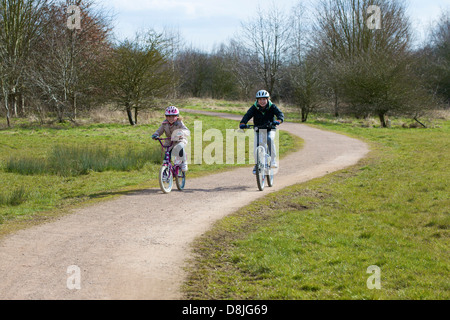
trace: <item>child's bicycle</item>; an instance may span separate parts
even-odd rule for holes
[[[174,164],[171,158],[170,148],[173,146],[173,141],[169,138],[163,139],[159,138],[154,139],[160,142],[161,146],[165,153],[164,161],[159,172],[159,184],[162,191],[167,194],[172,191],[173,183],[174,178],[176,183],[177,188],[181,191],[185,188],[186,177],[185,172],[182,171],[179,164]],[[164,145],[163,141],[171,141],[169,146]]]
[[[273,187],[274,183],[274,175],[273,170],[271,167],[271,156],[270,151],[268,147],[268,143],[270,139],[268,135],[267,136],[268,131],[276,129],[276,123],[270,122],[262,126],[248,125],[247,124],[247,128],[253,128],[258,134],[256,135],[257,139],[256,160],[256,177],[258,189],[261,191],[264,191],[266,180],[269,187]],[[266,134],[267,138],[266,139],[261,139],[260,134]],[[264,143],[261,143],[261,140],[263,140]]]

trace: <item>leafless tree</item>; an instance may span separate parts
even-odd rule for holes
[[[17,116],[17,100],[20,96],[20,92],[23,83],[24,71],[26,67],[30,56],[30,52],[38,39],[37,36],[42,24],[42,16],[45,9],[50,2],[46,0],[0,0],[0,82],[2,90],[3,100],[6,111],[7,125],[10,126],[11,109]]]
[[[258,90],[259,84],[255,82],[255,74],[258,69],[258,58],[256,53],[250,55],[244,46],[235,40],[231,40],[227,47],[227,53],[230,58],[230,63],[228,67],[232,72],[233,78],[238,86],[239,98],[243,99],[247,99],[250,95]]]
[[[292,34],[289,60],[285,67],[286,80],[283,83],[283,98],[300,108],[302,122],[306,122],[308,118],[309,113],[315,110],[323,100],[322,95],[322,79],[318,69],[319,64],[316,59],[311,53],[310,42],[310,37],[311,31],[307,8],[300,3],[291,9]]]
[[[176,59],[176,69],[180,79],[180,93],[184,96],[202,97],[207,93],[211,75],[210,66],[209,54],[201,51],[195,48],[186,48],[179,53]]]
[[[93,1],[78,1],[68,0],[49,6],[44,17],[46,28],[38,37],[39,41],[33,52],[33,62],[29,69],[29,82],[36,94],[40,94],[40,98],[48,104],[55,107],[58,120],[62,122],[66,114],[72,119],[76,119],[79,99],[86,102],[94,95],[98,87],[95,82],[100,70],[104,65],[105,60],[111,49],[108,39],[111,29],[107,17],[103,12],[93,10]],[[70,5],[77,5],[80,9],[81,29],[68,28],[67,23],[70,16],[68,9]]]
[[[411,29],[409,20],[406,14],[406,6],[404,1],[398,0],[321,0],[317,12],[314,33],[314,40],[316,55],[320,57],[323,64],[322,70],[327,70],[328,82],[335,91],[340,93],[345,102],[349,103],[356,112],[367,114],[372,113],[379,116],[381,125],[385,127],[385,116],[388,112],[403,111],[411,107],[408,103],[412,94],[418,90],[420,84],[412,80],[411,65]],[[370,6],[379,7],[381,28],[370,28]]]
[[[450,106],[450,10],[448,10],[443,12],[432,28],[430,36],[425,47],[418,52],[420,62],[419,69],[422,76],[424,76],[430,90],[439,100],[442,100]]]
[[[247,56],[257,59],[255,75],[265,86],[267,90],[276,96],[276,85],[281,79],[281,68],[287,57],[290,45],[292,27],[288,17],[274,2],[270,5],[263,8],[259,6],[256,11],[255,15],[251,17],[250,21],[242,23],[242,31],[238,38],[238,40],[246,51]]]

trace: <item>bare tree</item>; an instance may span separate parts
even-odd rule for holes
[[[300,108],[302,122],[306,122],[308,118],[309,113],[318,107],[322,101],[322,76],[318,71],[318,63],[315,57],[311,54],[309,45],[310,25],[306,7],[300,3],[291,9],[291,15],[292,27],[291,48],[288,62],[285,67],[286,80],[283,83],[283,97]]]
[[[281,68],[287,56],[290,47],[291,31],[291,24],[286,14],[273,3],[269,6],[264,8],[258,7],[256,14],[251,20],[242,24],[242,31],[238,41],[241,42],[241,46],[246,49],[248,57],[255,57],[257,60],[255,74],[272,95],[276,95],[275,91],[277,83],[281,80]]]
[[[419,58],[421,62],[421,68],[430,89],[433,94],[445,102],[450,106],[450,11],[448,10],[443,12],[438,20],[433,27],[427,45],[419,53]]]
[[[411,95],[420,87],[420,83],[409,81],[413,78],[410,69],[412,64],[410,42],[410,23],[406,15],[406,6],[403,0],[322,0],[316,14],[317,18],[315,25],[314,37],[316,55],[321,58],[323,65],[322,70],[327,70],[328,82],[335,91],[341,93],[344,100],[357,112],[365,114],[373,113],[379,116],[381,125],[386,127],[385,116],[388,112],[407,110]],[[372,5],[379,9],[381,24],[380,28],[370,28],[370,9]]]
[[[111,50],[108,38],[111,30],[108,26],[108,19],[103,13],[92,9],[93,1],[78,1],[67,0],[60,3],[49,6],[45,16],[45,30],[38,36],[39,41],[33,51],[33,62],[28,71],[30,85],[43,101],[55,107],[58,121],[63,122],[65,115],[69,115],[71,119],[77,119],[78,101],[82,97],[86,103],[99,86],[95,83],[96,77],[103,65],[107,55]],[[81,29],[67,27],[69,5],[75,5],[80,8]]]
[[[30,56],[30,51],[36,43],[38,33],[40,29],[42,22],[41,18],[46,7],[51,2],[46,0],[0,0],[0,84],[2,89],[4,104],[6,111],[7,125],[10,126],[11,108],[16,116],[17,114],[17,100],[23,81],[24,71]]]
[[[241,43],[240,43],[235,40],[231,40],[227,48],[227,53],[230,58],[230,62],[228,67],[232,72],[233,78],[238,85],[239,97],[243,99],[247,99],[251,95],[254,90],[255,93],[258,89],[258,85],[255,81],[255,73],[258,67],[258,58],[256,53],[252,55],[247,52],[246,48],[243,47]]]
[[[210,64],[209,54],[205,52],[202,52],[194,48],[188,48],[179,53],[176,59],[176,70],[180,77],[180,92],[185,96],[200,97],[206,95],[210,86],[211,76],[210,68],[209,64]]]

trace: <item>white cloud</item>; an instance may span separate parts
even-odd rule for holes
[[[112,9],[117,15],[115,32],[120,37],[126,36],[131,37],[138,30],[149,28],[161,29],[165,27],[172,27],[179,30],[188,43],[205,48],[211,48],[213,44],[217,44],[227,41],[240,27],[240,23],[253,18],[259,4],[263,7],[270,8],[273,3],[287,10],[293,5],[300,1],[306,4],[314,4],[317,0],[196,0],[98,0],[104,7]],[[430,22],[438,17],[441,9],[449,6],[450,0],[409,0],[409,14],[413,23],[413,28],[421,33]]]

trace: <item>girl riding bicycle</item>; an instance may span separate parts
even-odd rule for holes
[[[257,100],[253,106],[248,110],[241,121],[240,126],[241,129],[245,129],[247,124],[253,117],[254,126],[261,126],[265,125],[270,122],[279,125],[284,121],[284,114],[275,104],[270,101],[270,94],[264,90],[260,90],[256,95]],[[271,160],[273,169],[279,167],[276,161],[275,134],[276,134],[275,130],[271,130],[267,132],[267,136],[271,142],[269,147],[271,151]],[[256,153],[257,144],[256,133],[255,134],[255,140],[254,149]],[[252,173],[256,174],[256,165]],[[256,161],[256,154],[255,156]]]
[[[152,139],[156,139],[160,137],[164,132],[167,138],[171,138],[174,143],[170,150],[171,152],[175,151],[175,163],[180,163],[181,170],[184,172],[188,171],[187,159],[187,155],[185,149],[188,142],[187,138],[190,134],[189,130],[182,121],[178,108],[171,106],[166,109],[165,112],[166,120],[162,124],[152,136]]]

